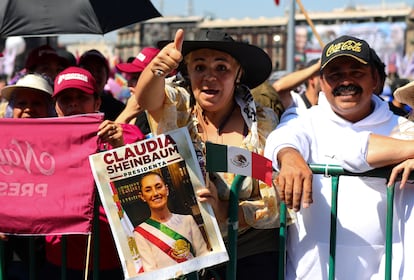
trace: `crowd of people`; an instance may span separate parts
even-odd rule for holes
[[[210,142],[243,148],[262,155],[272,160],[274,171],[273,186],[294,217],[288,228],[286,279],[328,279],[330,231],[331,184],[329,178],[313,174],[308,164],[317,163],[338,165],[357,174],[384,166],[395,166],[389,179],[359,176],[340,176],[336,279],[384,279],[386,199],[387,187],[398,181],[400,187],[396,191],[393,243],[393,279],[410,279],[414,277],[412,236],[414,225],[410,216],[414,202],[414,189],[408,177],[414,167],[413,118],[405,106],[414,106],[414,83],[393,79],[394,104],[381,97],[387,77],[384,65],[366,41],[352,36],[341,36],[326,44],[319,59],[310,61],[304,68],[288,74],[271,84],[268,80],[272,70],[271,59],[261,48],[248,43],[236,41],[228,33],[212,30],[202,31],[192,40],[185,40],[184,30],[178,29],[173,40],[159,42],[157,48],[147,47],[127,62],[116,65],[116,69],[128,79],[131,95],[125,105],[104,88],[111,72],[107,59],[97,50],[88,50],[77,59],[60,56],[50,45],[36,48],[28,56],[25,67],[1,89],[2,107],[1,118],[32,118],[61,117],[98,112],[104,112],[104,120],[96,132],[101,140],[97,151],[115,148],[182,127],[188,128],[202,171],[205,171],[205,142]],[[265,202],[260,193],[260,181],[247,177],[242,184],[239,197],[237,253],[237,279],[278,279],[279,245],[279,215],[256,215],[263,212]],[[144,270],[149,271],[175,263],[162,250],[154,251],[144,234],[147,224],[164,223],[173,228],[188,228],[179,233],[194,251],[187,252],[190,258],[207,253],[206,245],[192,217],[171,213],[166,205],[168,188],[160,175],[155,173],[140,179],[140,198],[147,202],[152,216],[135,228],[135,239],[144,259]],[[235,175],[223,172],[208,173],[208,185],[196,194],[200,202],[212,205],[223,239],[227,242],[227,227],[230,190]],[[104,209],[99,205],[100,262],[98,279],[123,279],[122,269]],[[37,253],[45,256],[39,267],[40,279],[59,279],[61,271],[61,236],[47,236],[43,241],[43,247]],[[68,239],[68,279],[83,279],[86,236],[71,235]],[[25,264],[26,256],[19,256],[17,245],[21,237],[0,235],[9,245],[8,279],[28,279],[23,270],[12,266]],[[226,263],[213,268],[211,279],[226,279]],[[300,93],[294,90],[302,83],[306,89]],[[151,202],[153,196],[157,196],[157,203]]]

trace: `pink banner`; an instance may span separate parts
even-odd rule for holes
[[[90,168],[88,156],[96,152],[97,148],[97,129],[103,118],[103,114],[92,114],[87,115],[59,118],[29,119],[0,119],[0,232],[15,234],[60,234],[89,233],[91,229],[91,222],[93,214],[94,194],[94,181]]]

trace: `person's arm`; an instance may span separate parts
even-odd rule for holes
[[[132,95],[128,100],[124,109],[118,116],[115,120],[116,123],[122,123],[126,124],[131,122],[142,110],[140,106],[137,103],[136,97]]]
[[[375,134],[370,134],[368,144],[367,161],[372,167],[377,168],[397,164],[405,160],[409,159],[414,158],[414,140],[403,140],[381,135]]]
[[[298,86],[320,70],[320,61],[318,61],[318,62],[306,68],[292,72],[282,77],[273,83],[273,87],[274,87],[276,91],[281,92],[279,91],[291,90]]]
[[[320,70],[320,59],[318,62],[308,67],[288,74],[282,77],[276,81],[272,84],[273,88],[277,91],[281,99],[284,108],[288,108],[293,102],[292,98],[289,92],[301,84],[309,78]]]
[[[375,168],[397,164],[392,170],[388,183],[389,186],[393,185],[397,180],[398,176],[401,174],[400,188],[403,188],[408,180],[411,173],[414,169],[414,140],[403,140],[379,135],[371,134],[369,140],[367,159],[368,163]]]
[[[138,105],[152,114],[161,109],[165,98],[165,77],[179,66],[182,59],[181,49],[184,38],[184,33],[182,29],[179,29],[176,34],[173,42],[164,47],[145,69],[143,71],[135,87],[134,92]]]
[[[287,207],[292,208],[297,212],[300,208],[301,201],[304,208],[308,207],[312,202],[312,172],[303,157],[298,150],[289,147],[280,149],[277,155],[277,160],[279,164],[280,170],[276,183],[281,200],[285,201]],[[403,140],[375,134],[370,134],[368,140],[368,146],[366,160],[371,167],[376,168],[397,164],[407,160],[406,162],[398,165],[394,168],[389,180],[389,184],[394,184],[398,174],[402,172],[403,177],[402,184],[404,184],[408,178],[410,171],[414,168],[414,164],[408,159],[414,159],[414,140]]]

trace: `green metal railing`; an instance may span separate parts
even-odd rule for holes
[[[339,176],[343,175],[350,176],[358,176],[384,178],[388,179],[391,173],[392,167],[379,168],[363,173],[355,173],[344,170],[342,167],[334,165],[314,164],[310,164],[310,168],[314,174],[322,174],[331,177],[332,185],[331,212],[330,227],[329,270],[329,280],[335,279],[336,236],[337,232],[337,214],[338,190]],[[245,176],[237,175],[231,186],[229,208],[229,225],[228,229],[229,243],[229,252],[230,260],[227,269],[227,280],[236,279],[237,257],[237,250],[238,210],[238,193],[242,182]],[[393,215],[394,191],[394,185],[387,188],[387,207],[386,230],[386,240],[385,244],[386,255],[385,280],[391,280],[392,266],[392,237]],[[279,270],[278,279],[281,280],[285,279],[286,246],[287,230],[287,211],[285,203],[281,201],[280,206],[280,230],[279,234],[280,242],[279,246],[280,252],[278,268]]]
[[[229,262],[227,266],[226,279],[236,279],[237,259],[237,245],[238,223],[238,217],[239,191],[243,181],[246,176],[236,175],[232,183],[229,196],[229,214],[228,237],[228,246]]]
[[[355,173],[344,170],[342,167],[333,165],[310,164],[313,174],[323,174],[331,177],[332,183],[331,213],[330,230],[330,245],[329,268],[329,279],[335,279],[335,259],[336,255],[337,213],[338,190],[339,176],[343,175],[350,176],[355,176],[374,177],[388,179],[390,175],[391,171],[390,167],[381,168],[362,173]],[[387,280],[391,280],[392,266],[392,238],[393,216],[394,194],[395,186],[393,185],[387,188],[386,238],[385,245],[386,255],[385,278]]]

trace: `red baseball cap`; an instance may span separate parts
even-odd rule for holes
[[[55,97],[65,89],[73,88],[78,89],[88,94],[94,94],[96,91],[96,82],[94,78],[90,72],[83,68],[77,67],[68,67],[63,71],[58,74],[55,80],[54,84],[54,88],[53,97]]]
[[[128,73],[135,73],[142,72],[144,69],[159,52],[160,50],[156,48],[148,47],[145,48],[141,50],[141,51],[135,58],[131,63],[120,63],[116,65],[116,68],[120,71]]]

